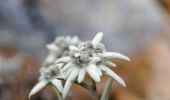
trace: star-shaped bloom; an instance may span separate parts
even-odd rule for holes
[[[88,73],[92,79],[96,82],[100,82],[100,76],[102,76],[104,74],[112,78],[125,87],[126,85],[124,81],[115,73],[110,69],[106,66],[109,65],[116,66],[115,64],[110,61],[115,58],[129,61],[131,60],[127,57],[119,53],[113,52],[107,52],[107,50],[105,48],[104,44],[101,43],[101,41],[103,37],[103,33],[99,32],[94,38],[92,41],[88,41],[80,43],[78,46],[79,47],[73,46],[71,46],[69,47],[70,51],[69,56],[63,57],[55,61],[56,64],[63,63],[64,65],[61,69],[62,72],[65,73],[65,78],[66,82],[64,88],[62,96],[65,98],[70,89],[71,86],[74,81],[77,80],[79,84],[80,83],[83,82],[83,81],[85,77],[86,73]]]
[[[29,98],[33,95],[40,91],[41,90],[50,83],[50,84],[54,86],[57,90],[58,91],[61,93],[63,92],[63,86],[61,80],[56,79],[60,72],[59,71],[58,66],[50,65],[52,66],[47,67],[49,68],[43,67],[40,69],[40,75],[39,82],[34,86],[29,95]]]

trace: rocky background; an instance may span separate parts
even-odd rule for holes
[[[45,57],[47,56],[48,52],[45,46],[46,44],[52,42],[56,36],[77,35],[83,40],[90,40],[96,33],[100,31],[104,32],[104,42],[109,50],[123,53],[130,57],[132,61],[131,63],[115,61],[119,67],[113,70],[119,74],[127,82],[127,88],[123,88],[115,82],[114,83],[111,95],[109,100],[170,100],[170,77],[170,28],[170,1],[168,0],[93,0],[0,0],[0,100],[28,100],[28,94],[37,81],[39,75],[38,71]],[[92,100],[92,96],[85,90],[75,85],[70,93],[67,100]],[[56,96],[51,88],[47,87],[39,93],[31,98],[31,100],[56,100]],[[98,95],[100,95],[107,78],[103,77],[102,83],[98,84]]]

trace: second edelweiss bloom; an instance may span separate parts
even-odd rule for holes
[[[53,85],[57,90],[58,91],[61,93],[63,92],[63,86],[61,80],[56,79],[60,74],[60,72],[58,66],[54,66],[52,65],[48,67],[49,68],[43,67],[40,69],[40,75],[39,82],[34,86],[29,95],[29,98],[33,95],[40,91],[41,90],[46,86],[49,84]]]
[[[51,43],[46,46],[49,51],[49,55],[47,57],[45,61],[45,63],[49,63],[49,64],[53,63],[53,61],[61,57],[66,56],[68,55],[69,51],[69,47],[70,45],[74,45],[77,46],[80,42],[79,38],[76,36],[71,37],[69,36],[65,37],[59,36],[61,37],[56,37],[55,41]]]
[[[107,50],[105,48],[104,44],[101,43],[101,41],[103,37],[103,33],[99,32],[94,38],[92,41],[88,41],[80,43],[77,48],[76,46],[71,46],[69,47],[70,51],[69,56],[61,58],[55,61],[56,64],[60,64],[61,63],[65,65],[61,68],[62,73],[65,73],[65,77],[64,77],[66,81],[63,92],[63,98],[65,98],[70,89],[71,86],[74,81],[77,80],[79,84],[80,83],[83,82],[83,81],[85,77],[86,73],[88,73],[92,79],[96,82],[100,82],[100,76],[102,76],[104,74],[110,77],[115,80],[123,86],[125,87],[126,85],[124,81],[115,73],[110,69],[106,66],[110,65],[114,67],[116,66],[115,64],[110,61],[115,58],[124,60],[129,61],[131,60],[127,57],[119,53],[113,52],[107,52]]]

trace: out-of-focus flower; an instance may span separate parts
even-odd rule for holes
[[[61,80],[58,80],[57,77],[64,77],[65,72],[64,74],[60,73],[60,68],[64,65],[62,64],[58,64],[54,65],[53,62],[60,57],[67,56],[69,53],[69,47],[70,45],[74,45],[76,46],[80,43],[80,39],[79,41],[78,37],[74,36],[75,37],[66,36],[68,37],[57,37],[54,42],[47,45],[47,49],[49,50],[49,54],[46,59],[45,58],[44,65],[42,66],[46,66],[40,69],[40,73],[39,82],[34,86],[29,95],[29,98],[33,95],[40,91],[42,89],[47,85],[50,83],[51,84],[56,87],[57,91],[59,91],[61,94],[63,90],[63,88]]]
[[[110,69],[107,66],[108,64],[113,66],[117,66],[115,64],[110,61],[110,60],[115,58],[124,60],[129,61],[131,60],[127,57],[119,53],[113,52],[107,52],[107,50],[105,48],[104,44],[101,43],[101,41],[103,37],[103,33],[99,32],[94,38],[92,41],[81,42],[78,46],[79,47],[74,46],[70,46],[69,49],[70,49],[69,56],[63,57],[55,61],[56,64],[64,63],[64,66],[62,66],[61,71],[62,73],[66,73],[65,76],[66,83],[65,84],[62,96],[65,98],[70,89],[71,86],[74,81],[77,80],[79,84],[80,83],[85,79],[86,71],[95,82],[100,82],[100,76],[102,76],[104,74],[112,78],[125,87],[126,85],[124,81],[115,73]]]
[[[49,55],[47,57],[45,61],[47,63],[51,63],[55,60],[61,57],[66,56],[68,55],[69,51],[69,47],[70,45],[74,45],[77,46],[80,42],[79,38],[77,36],[71,37],[69,36],[65,37],[59,36],[61,37],[56,37],[55,41],[51,43],[46,46],[49,51]]]
[[[116,67],[116,64],[112,63],[111,60],[115,58],[123,60],[130,61],[131,60],[127,57],[119,53],[113,52],[109,52],[105,49],[105,45],[101,43],[103,37],[103,33],[99,32],[93,39],[92,41],[88,41],[82,42],[76,37],[70,38],[72,37],[58,37],[53,43],[46,45],[49,50],[49,54],[44,63],[46,67],[42,67],[40,70],[40,75],[39,82],[34,86],[29,95],[29,97],[30,97],[38,92],[48,84],[50,83],[51,85],[55,86],[57,90],[57,91],[61,92],[64,99],[67,95],[73,83],[77,80],[78,84],[82,83],[84,80],[86,73],[88,73],[92,79],[92,80],[96,82],[100,82],[100,77],[104,74],[110,77],[116,81],[120,84],[125,87],[126,85],[123,79],[121,78],[115,73],[110,69],[106,66],[111,66]],[[62,78],[66,81],[63,89],[62,82],[57,78]]]
[[[49,68],[43,67],[40,69],[40,75],[39,82],[34,86],[29,95],[29,98],[33,95],[40,91],[42,89],[47,85],[49,84],[49,83],[53,85],[57,90],[57,92],[58,90],[61,94],[63,90],[63,86],[61,80],[58,80],[57,77],[60,73],[60,71],[58,67],[59,66],[54,66],[52,65],[48,67]]]

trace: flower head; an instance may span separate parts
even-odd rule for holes
[[[103,33],[101,32],[100,32],[96,34],[96,36],[90,41],[80,42],[80,40],[76,37],[59,37],[52,43],[47,45],[48,51],[49,49],[49,54],[44,63],[45,68],[44,66],[40,69],[40,73],[39,82],[34,86],[29,95],[29,97],[30,97],[39,91],[43,88],[48,84],[50,83],[51,85],[55,86],[58,91],[62,93],[62,97],[65,98],[71,87],[74,82],[77,81],[78,83],[82,83],[83,82],[87,72],[93,81],[94,80],[96,82],[100,82],[101,79],[100,79],[102,75],[106,75],[110,77],[116,81],[120,84],[125,87],[126,85],[123,79],[119,77],[116,73],[111,70],[111,69],[107,67],[110,66],[117,67],[115,66],[117,65],[110,61],[115,58],[118,59],[124,60],[129,61],[131,60],[128,57],[116,52],[108,52],[103,43],[101,43],[103,37]],[[56,79],[59,78],[63,78],[65,81],[64,89],[61,80]]]
[[[58,58],[65,56],[67,56],[69,52],[69,46],[72,45],[77,46],[80,42],[79,38],[77,36],[71,37],[70,36],[64,37],[60,36],[62,37],[57,37],[54,42],[51,43],[46,46],[49,51],[49,55],[47,57],[45,62],[47,63],[51,63]]]
[[[52,66],[47,67],[49,68],[43,67],[40,69],[40,73],[39,82],[34,86],[29,95],[29,98],[33,95],[40,91],[42,89],[47,85],[50,83],[50,84],[54,86],[57,90],[57,92],[58,90],[61,94],[63,90],[63,86],[61,80],[55,79],[60,75],[60,71],[58,67],[59,66],[55,66],[51,65]]]
[[[44,62],[43,66],[45,66],[40,69],[40,73],[39,82],[34,86],[29,95],[29,97],[30,97],[38,92],[43,88],[49,83],[50,83],[54,86],[55,86],[58,91],[61,92],[63,91],[63,87],[61,81],[56,78],[59,77],[63,77],[63,75],[64,74],[60,73],[60,68],[64,65],[62,64],[57,64],[55,65],[53,64],[54,60],[58,59],[60,57],[67,56],[69,53],[69,47],[70,45],[74,45],[77,46],[80,42],[80,41],[77,36],[72,37],[68,36],[66,37],[57,37],[54,42],[49,44],[46,46],[49,51],[49,54]]]
[[[80,83],[84,80],[86,73],[88,73],[92,79],[96,82],[100,82],[100,76],[102,76],[104,74],[112,78],[122,85],[125,86],[125,82],[115,73],[110,69],[107,66],[108,64],[114,66],[116,65],[110,61],[111,59],[116,58],[129,61],[130,59],[127,57],[119,53],[113,52],[107,52],[107,50],[105,48],[104,44],[101,43],[103,35],[103,33],[99,32],[94,38],[92,41],[81,42],[78,46],[79,47],[74,46],[70,46],[69,49],[70,49],[69,56],[61,58],[55,61],[56,64],[63,63],[64,65],[61,69],[62,73],[67,73],[65,77],[66,82],[64,87],[63,94],[63,98],[65,98],[73,82],[76,80]]]

